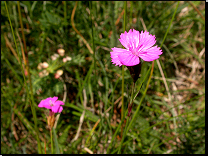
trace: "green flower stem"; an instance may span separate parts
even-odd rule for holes
[[[55,149],[55,154],[61,154],[59,148],[58,140],[57,137],[55,129],[55,127],[52,128],[54,138],[53,136],[54,139]]]
[[[126,132],[128,132],[128,131],[130,128],[139,110],[142,102],[146,94],[150,81],[153,73],[154,66],[154,62],[153,60],[152,65],[151,71],[146,87],[144,93],[137,108],[132,118],[132,119],[129,124]]]
[[[121,121],[124,117],[124,65],[122,65],[122,101],[121,116]],[[126,14],[127,8],[126,10],[127,2],[126,0],[124,3],[124,11],[125,9],[124,14],[124,25],[123,23],[124,33],[126,29]],[[123,132],[123,127],[121,127],[121,137]]]
[[[133,102],[138,94],[144,81],[145,81],[150,70],[151,69],[151,71],[149,79],[144,93],[141,100],[140,101],[140,102],[135,113],[134,114],[134,115],[130,123],[129,124],[129,119],[130,117],[127,118],[127,120],[124,133],[122,137],[121,144],[120,142],[118,153],[118,154],[122,151],[120,151],[125,137],[135,118],[137,113],[138,113],[139,109],[140,109],[141,103],[144,98],[146,94],[147,89],[149,85],[150,80],[153,72],[154,65],[154,61],[153,60],[152,67],[153,68],[151,68],[148,70],[146,75],[144,79],[143,79],[139,88],[139,90],[136,95],[132,101],[132,105],[133,103]]]
[[[122,144],[127,132],[128,132],[136,116],[137,115],[140,108],[142,102],[146,94],[151,78],[153,73],[154,67],[154,62],[153,60],[152,65],[151,71],[146,87],[144,93],[136,110],[133,116],[131,121],[130,121],[129,125],[128,124],[128,119],[126,125],[127,126],[127,125],[129,126],[126,128],[128,129],[126,130],[125,131],[125,132],[122,138],[122,140],[120,144],[118,153],[120,153],[120,150],[122,146]],[[167,34],[169,31],[171,25],[175,16],[179,3],[179,1],[176,7],[175,11],[172,17],[171,21],[164,37],[160,47],[162,47],[163,44],[167,35]],[[139,92],[138,92],[134,98],[132,102],[133,104],[134,99],[135,99]],[[176,124],[175,122],[173,123]],[[175,118],[173,119],[175,120]],[[176,132],[176,129],[175,130]]]
[[[130,98],[131,101],[129,102],[133,103],[133,99],[134,101],[133,97],[135,85],[134,81],[133,83],[131,95],[131,100]]]
[[[121,121],[124,117],[124,114],[123,116],[124,112],[124,65],[122,65],[122,102],[121,115]],[[123,127],[121,127],[121,137],[123,132]]]
[[[151,71],[146,87],[144,93],[137,108],[131,121],[130,122],[129,124],[129,118],[128,116],[127,120],[123,136],[122,137],[121,144],[120,142],[118,153],[119,155],[121,152],[121,148],[125,137],[135,118],[140,108],[142,102],[146,94],[146,92],[148,88],[150,82],[154,67],[154,62],[153,60],[152,65]]]
[[[51,141],[51,154],[53,154],[53,140],[52,129],[50,129]]]
[[[133,97],[135,85],[135,83],[133,82],[131,94],[130,101],[128,105],[128,116],[130,116],[133,103],[133,99],[134,101]]]

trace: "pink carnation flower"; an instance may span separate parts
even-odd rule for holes
[[[113,64],[121,66],[122,65],[130,66],[134,66],[140,63],[140,58],[144,60],[145,61],[152,61],[158,59],[160,54],[162,54],[162,49],[161,51],[160,47],[154,46],[153,48],[153,46],[156,42],[156,37],[148,33],[150,32],[143,32],[142,30],[141,34],[139,31],[130,29],[128,33],[125,30],[125,33],[121,33],[119,41],[121,42],[121,43],[126,49],[119,48],[113,47],[115,48],[110,48],[114,51],[112,52],[110,52]]]
[[[59,98],[54,96],[52,99],[52,97],[46,98],[48,99],[41,100],[41,101],[38,106],[39,107],[43,107],[49,109],[54,113],[61,113],[63,109],[64,108],[60,105],[64,105],[65,104],[61,101],[57,100]]]

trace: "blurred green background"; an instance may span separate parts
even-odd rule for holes
[[[32,154],[37,153],[37,144],[35,126],[30,103],[33,96],[37,118],[37,124],[41,146],[45,153],[50,153],[50,135],[46,117],[47,110],[36,107],[41,100],[50,97],[57,96],[65,102],[64,109],[61,114],[56,129],[56,134],[60,152],[65,154],[106,153],[117,153],[121,140],[120,129],[113,141],[112,137],[121,121],[121,106],[122,68],[112,64],[110,56],[111,48],[116,47],[123,48],[118,39],[123,30],[124,1],[78,1],[76,6],[76,1],[20,1],[20,13],[17,1],[7,1],[8,14],[5,6],[5,2],[1,0],[1,154]],[[130,154],[160,154],[164,153],[179,154],[205,154],[205,17],[205,1],[180,2],[178,7],[169,31],[162,47],[163,53],[160,57],[159,61],[167,83],[166,88],[157,61],[155,64],[152,78],[146,94],[136,118],[123,143],[121,153]],[[178,2],[170,1],[127,1],[126,24],[126,31],[133,29],[140,31],[147,29],[151,34],[156,36],[156,45],[160,46],[170,23]],[[133,81],[127,68],[125,66],[124,83],[124,108],[127,109],[131,90],[131,85]],[[142,66],[141,78],[136,82],[137,87],[151,66],[151,62],[145,62]],[[146,83],[145,81],[139,95],[134,102],[132,113],[134,113],[144,93]],[[26,71],[25,60],[28,60],[30,75]],[[59,78],[55,77],[58,70],[62,70],[63,74]],[[60,56],[57,49],[65,49],[64,55]],[[42,62],[47,62],[48,68],[40,68]],[[7,16],[9,15],[14,32],[13,33]],[[22,35],[21,18],[23,26],[24,35]],[[79,120],[83,113],[85,119]],[[55,61],[53,56],[58,56]],[[64,62],[66,59],[68,55],[68,61]]]

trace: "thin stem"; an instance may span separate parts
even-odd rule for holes
[[[25,65],[29,62],[26,61],[28,61],[28,57],[26,44],[24,32],[23,28],[23,24],[21,15],[20,4],[18,0],[17,2],[18,10],[20,23],[22,35],[22,37],[24,48],[24,52],[22,53],[23,57],[23,58]]]
[[[35,129],[37,136],[36,134],[38,145],[38,151],[41,155],[42,153],[39,137],[39,132],[37,127],[37,123],[36,112],[34,106],[34,102],[32,90],[31,89],[33,88],[30,88],[30,91],[32,92],[29,93],[26,80],[24,72],[22,65],[22,61],[20,57],[19,51],[17,47],[16,39],[15,38],[13,29],[10,18],[6,2],[5,0],[5,5],[9,21],[13,37],[15,45],[19,60],[20,60],[20,65],[23,76],[25,86],[27,94],[31,94],[32,101],[32,105],[31,102],[30,100],[30,102],[32,113],[34,120],[35,125]],[[30,83],[30,87],[32,86],[31,83],[30,75],[28,71],[28,75]]]
[[[8,65],[10,68],[12,72],[13,74],[14,72],[14,74],[19,81],[22,86],[24,86],[24,83],[23,83],[21,78],[20,77],[17,73],[16,71],[10,63],[6,57],[4,57],[5,61]],[[2,51],[1,49],[1,55],[4,56],[5,56],[5,55]]]
[[[122,121],[124,117],[123,112],[124,114],[124,64],[122,67],[122,102],[121,115],[121,119]],[[121,137],[123,132],[123,127],[121,127]]]
[[[112,147],[112,145],[116,136],[122,125],[124,121],[124,119],[122,120],[121,121],[118,126],[111,140],[111,142],[108,147],[107,150],[107,154],[109,154],[110,147]],[[126,116],[128,112],[128,109],[127,111],[126,109],[124,117],[125,116]]]
[[[50,129],[51,141],[51,154],[53,154],[53,141],[52,128]]]
[[[65,25],[67,22],[67,11],[66,13],[67,8],[66,1],[63,1],[64,5],[64,19]]]
[[[122,138],[121,142],[119,146],[118,154],[121,154],[121,149],[124,139],[126,135],[127,130],[127,126],[125,126],[124,134]],[[126,125],[128,125],[129,121],[129,116],[127,119]]]
[[[175,11],[173,15],[170,23],[167,30],[162,42],[160,46],[161,48],[163,44],[169,31],[171,25],[175,16],[179,3],[179,1],[178,1]]]
[[[131,96],[130,101],[128,107],[128,117],[130,117],[131,112],[133,103],[133,99],[134,101],[133,97],[135,85],[135,83],[133,82]]]
[[[124,65],[122,65],[122,101],[121,116],[121,120],[123,120],[124,116]],[[123,23],[124,33],[126,29],[126,14],[127,8],[126,10],[127,2],[126,0],[124,3],[124,25]],[[123,127],[121,127],[121,137],[123,132]]]
[[[131,98],[130,101],[131,99],[130,103],[133,103],[133,97],[135,85],[134,81],[133,83],[131,95]]]
[[[154,67],[154,62],[153,60],[152,65],[150,76],[148,81],[147,84],[146,88],[141,100],[140,101],[140,102],[135,113],[134,114],[134,115],[130,123],[129,122],[129,118],[128,116],[127,120],[124,133],[122,137],[121,144],[120,142],[118,153],[119,154],[123,143],[124,139],[125,138],[128,131],[131,126],[131,125],[133,122],[140,108],[142,101],[144,98],[146,94],[146,92],[148,88],[150,81],[153,71]],[[146,76],[142,82],[142,84],[144,80],[146,80]],[[133,100],[136,98],[134,96],[134,99]],[[139,93],[138,91],[137,95]],[[149,73],[148,71],[147,74]],[[133,103],[133,101],[131,102]]]
[[[161,74],[165,85],[165,87],[167,91],[171,106],[173,109],[172,108],[172,113],[174,117],[178,115],[176,114],[174,109],[172,100],[170,92],[167,84],[166,79],[161,66],[160,63],[159,59],[156,60],[156,61]],[[171,26],[177,10],[179,5],[179,2],[178,2],[174,12],[170,23],[164,37],[162,42],[160,46],[161,48],[165,40]],[[176,135],[177,134],[176,123],[176,118],[173,118],[174,125],[174,129]],[[145,30],[147,31],[147,29],[145,27],[146,27],[144,23],[145,28],[144,26]]]
[[[133,9],[133,1],[130,1],[130,20],[129,21],[131,25],[133,23],[132,19],[133,19],[132,15]]]
[[[114,47],[117,45],[117,38],[116,29],[116,25],[113,23],[115,23],[114,18],[115,20],[115,12],[114,14],[115,8],[114,10],[115,7],[114,2],[110,1],[109,0],[110,8],[110,17],[111,25],[112,33],[111,42],[111,46]]]
[[[27,52],[25,37],[23,29],[23,25],[21,15],[20,5],[19,1],[17,1],[19,16],[21,28],[23,40],[24,46],[26,57],[24,61],[28,75],[29,82],[30,86],[30,92],[27,93],[29,93],[31,98],[31,102],[30,102],[33,115],[35,125],[35,129],[37,134],[38,148],[40,152],[41,150],[41,146],[39,138],[39,131],[37,127],[37,119],[35,107],[34,108],[35,104],[33,94],[33,90],[31,77],[29,67]],[[23,55],[24,57],[24,53],[23,51]]]
[[[83,36],[81,34],[76,28],[74,22],[74,17],[76,9],[78,2],[77,0],[75,4],[75,5],[72,11],[71,17],[71,21],[72,27],[75,31],[82,39],[86,46],[92,55],[94,53],[90,46]]]
[[[194,8],[204,21],[205,21],[205,18],[197,8],[191,1],[188,1],[189,5],[190,3],[193,8]],[[207,1],[206,0],[206,2],[207,2]]]
[[[143,84],[144,83],[142,83],[140,88],[132,101],[132,104],[133,102],[138,95]]]
[[[158,67],[160,71],[165,85],[168,95],[172,109],[172,113],[174,117],[178,116],[177,115],[175,112],[173,105],[172,99],[171,96],[166,80],[162,69],[160,63],[159,59],[158,58],[157,63]],[[160,46],[161,48],[163,44],[169,31],[170,27],[171,26],[177,10],[179,5],[179,2],[178,2],[173,15],[167,31],[166,32],[166,33],[162,42]],[[174,127],[175,135],[177,135],[176,123],[176,119],[177,118],[173,118]],[[176,142],[178,143],[177,140]]]
[[[150,81],[153,73],[154,66],[154,62],[153,60],[152,65],[151,71],[146,87],[144,93],[137,108],[134,114],[134,116],[133,116],[131,121],[129,125],[128,124],[127,133],[130,128],[139,110],[142,102],[146,94],[147,90],[149,86]]]
[[[93,24],[92,13],[93,15],[92,5],[92,1],[89,2],[90,7],[90,11],[91,23],[92,37],[92,48],[94,53],[93,54],[94,69],[94,73],[95,77],[94,75],[95,81],[94,80],[96,88],[97,91],[97,83],[96,68],[96,61],[95,50],[94,37]]]
[[[19,51],[17,47],[16,39],[15,38],[13,29],[10,18],[7,6],[6,1],[4,1],[5,3],[5,5],[8,17],[11,29],[14,41],[16,50],[17,52],[18,57],[21,69],[23,75],[24,83],[26,83],[26,79],[25,76],[24,71],[22,65],[22,61],[20,57]],[[26,89],[28,93],[27,87],[26,88]],[[27,86],[26,84],[24,85]]]

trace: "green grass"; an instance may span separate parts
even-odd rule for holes
[[[10,1],[6,2],[1,1],[1,124],[1,154],[20,154],[51,153],[51,138],[46,116],[48,110],[37,107],[41,100],[50,97],[57,96],[65,102],[64,109],[60,115],[57,125],[53,132],[53,153],[74,154],[97,153],[148,154],[160,154],[164,153],[179,154],[205,154],[205,149],[205,20],[205,2],[193,1],[194,8],[189,2],[160,2],[156,1],[140,2],[127,1],[127,12],[121,15],[125,2],[115,1],[91,1],[78,1],[77,6],[72,20],[72,12],[75,6],[76,1],[47,1],[43,2],[25,1],[19,3]],[[128,105],[131,95],[131,88],[133,81],[127,68],[118,67],[112,64],[110,56],[111,47],[122,47],[118,39],[120,34],[133,28],[139,31],[147,29],[152,34],[156,36],[158,46],[162,46],[163,53],[158,61],[154,61],[154,69],[150,79],[150,73],[152,62],[143,63],[140,77],[135,85],[135,90],[140,92],[134,101],[130,119],[126,117]],[[42,62],[48,62],[48,76],[40,77],[39,73],[44,69],[38,70],[37,65]],[[51,57],[61,46],[65,51],[65,56],[60,56],[54,62]],[[55,79],[54,75],[58,69],[64,70],[61,79]],[[26,68],[24,64],[24,60],[28,60],[29,75],[24,75]],[[68,55],[72,60],[65,63],[61,60]],[[124,90],[123,102],[122,106],[122,86]],[[74,140],[80,126],[78,137]],[[124,78],[124,82],[122,85],[122,73]],[[164,72],[164,79],[160,73]],[[122,121],[122,107],[124,116]],[[84,113],[83,120],[79,120]],[[75,31],[73,24],[79,32]],[[167,86],[163,83],[165,78]],[[20,13],[18,9],[18,3],[20,7]],[[126,22],[124,27],[124,15]],[[21,30],[21,22],[23,27]]]

